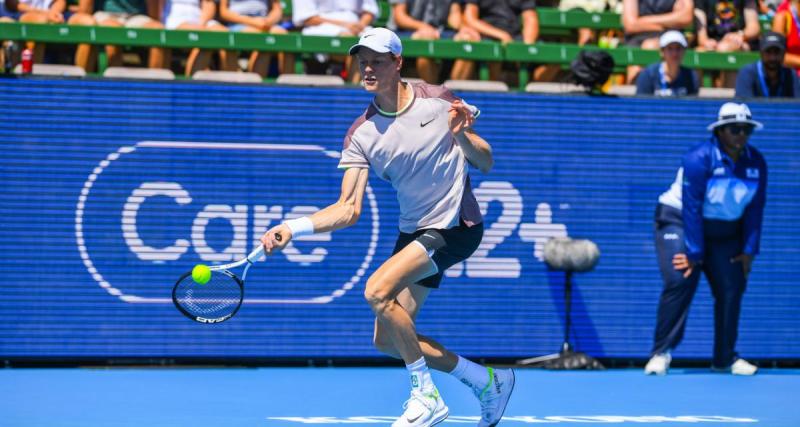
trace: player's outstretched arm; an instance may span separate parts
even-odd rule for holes
[[[337,202],[309,216],[287,221],[268,230],[260,239],[265,248],[267,253],[282,250],[295,236],[334,231],[355,224],[360,216],[363,198],[367,182],[369,170],[365,168],[350,168],[345,171],[342,182],[340,198]],[[281,239],[275,238],[278,233]]]

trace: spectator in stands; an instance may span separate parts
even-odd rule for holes
[[[463,11],[460,1],[442,0],[390,0],[392,7],[392,26],[399,30],[395,32],[401,37],[409,37],[413,39],[426,40],[453,39],[459,41],[480,41],[480,34],[472,28],[463,25],[462,18]],[[418,57],[416,61],[416,67],[419,76],[428,83],[437,83],[439,74],[439,64],[429,57]],[[470,78],[474,65],[473,61],[456,60],[451,71],[451,79],[465,80]]]
[[[694,4],[693,0],[623,0],[622,22],[625,33],[625,44],[631,47],[637,47],[654,50],[659,49],[659,35],[664,31],[673,29],[678,30],[689,28],[693,22],[693,16]],[[627,70],[627,80],[630,84],[635,80],[637,75],[642,69],[638,66],[629,66]]]
[[[219,0],[221,19],[227,23],[230,30],[236,32],[283,34],[288,33],[284,28],[278,25],[284,15],[280,0]],[[253,51],[249,57],[248,66],[248,71],[258,73],[262,78],[266,77],[271,59],[271,55],[265,52]],[[280,73],[291,73],[292,59],[287,60],[285,54],[278,54]]]
[[[295,26],[302,27],[302,34],[306,35],[329,36],[357,36],[370,26],[379,13],[378,5],[376,0],[293,0],[292,19]],[[360,80],[360,75],[358,69],[351,57],[336,58],[344,63],[351,82],[356,82]]]
[[[664,33],[659,40],[663,61],[649,66],[640,73],[636,80],[636,95],[676,96],[696,95],[699,90],[699,82],[695,72],[681,65],[687,48],[687,42],[682,32],[672,30]]]
[[[19,19],[20,14],[17,12],[18,6],[18,0],[0,0],[0,22],[13,22]]]
[[[756,0],[696,0],[695,6],[696,28],[698,50],[705,51],[729,52],[738,51],[750,51],[750,42],[755,42],[760,32],[760,26]],[[723,71],[716,86],[723,87],[733,87],[735,80],[736,72]]]
[[[760,28],[756,0],[735,0],[731,1],[719,0],[697,0],[695,7],[695,15],[697,19],[696,27],[698,50],[725,52],[740,51],[749,51],[751,42],[755,41],[759,36]]]
[[[302,34],[307,35],[334,36],[357,36],[369,27],[379,12],[376,0],[293,0],[292,19],[295,26],[302,27]]]
[[[773,31],[781,34],[785,36],[787,40],[784,61],[785,66],[795,69],[799,77],[800,75],[800,16],[797,11],[800,10],[800,0],[785,0],[778,8],[778,10],[773,20]]]
[[[466,25],[478,31],[483,37],[506,44],[516,40],[528,44],[534,44],[539,38],[539,23],[535,0],[466,0],[464,18]],[[490,78],[494,80],[501,80],[502,63],[494,62],[489,64]]]
[[[786,40],[780,33],[768,32],[763,35],[759,44],[761,58],[758,62],[744,66],[740,69],[736,84],[736,96],[744,98],[763,97],[782,97],[791,98],[800,97],[800,80],[792,70],[783,66]]]
[[[78,12],[73,14],[66,11],[66,0],[18,0],[17,11],[21,14],[19,21],[24,23],[47,24],[62,24],[66,23],[70,25],[96,25],[95,21],[90,14]],[[74,64],[90,72],[94,67],[95,56],[93,47],[88,44],[78,44],[75,55]],[[34,63],[40,63],[44,62],[45,45],[41,43],[27,42],[27,47],[34,50]]]
[[[86,14],[92,14],[98,26],[116,27],[157,29],[165,28],[159,21],[158,0],[97,0],[79,0],[79,11]],[[168,64],[165,64],[165,49],[154,47],[149,49],[148,68],[163,68]],[[105,49],[109,66],[122,66],[122,47],[109,45]]]
[[[606,11],[609,2],[606,0],[559,0],[558,9],[563,12],[574,10],[581,10],[590,13],[598,13]],[[593,41],[595,37],[595,32],[589,28],[580,28],[579,27],[577,45],[582,46]]]
[[[11,54],[15,45],[13,41],[7,41],[0,39],[0,63],[4,68],[4,73],[9,73],[13,70],[13,66],[19,61],[15,54]],[[17,0],[0,0],[0,23],[11,23],[16,21],[19,17],[19,13],[16,12],[17,6]],[[6,58],[6,54],[10,54],[8,58]],[[5,67],[11,67],[7,70]]]
[[[171,30],[177,29],[186,30],[212,31],[227,32],[227,28],[217,21],[213,19],[216,13],[216,5],[214,0],[166,0],[163,16],[163,21],[166,29]],[[192,76],[196,71],[208,69],[211,59],[211,52],[197,48],[193,48],[187,60],[185,71],[185,76]],[[236,56],[231,52],[219,50],[221,68],[226,71],[234,71],[238,69]]]

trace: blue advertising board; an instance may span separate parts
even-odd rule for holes
[[[186,320],[172,306],[169,293],[176,278],[197,263],[216,264],[239,259],[252,249],[265,229],[283,220],[312,213],[338,200],[342,172],[336,168],[344,134],[369,103],[369,95],[358,89],[320,89],[179,82],[0,79],[2,154],[0,165],[1,258],[0,353],[1,358],[51,357],[258,358],[379,358],[372,345],[373,316],[362,295],[367,277],[390,255],[397,233],[398,206],[391,186],[371,174],[360,221],[349,229],[299,238],[287,250],[256,265],[249,273],[244,306],[232,321],[207,326]],[[473,188],[487,222],[482,246],[469,260],[448,270],[441,288],[433,293],[419,317],[418,329],[457,352],[474,357],[522,358],[557,351],[563,334],[563,273],[548,271],[542,260],[542,245],[554,235],[592,239],[603,253],[595,271],[575,275],[572,342],[578,349],[600,357],[647,357],[650,348],[661,284],[653,242],[653,215],[658,195],[673,182],[683,151],[709,136],[704,127],[714,120],[721,101],[538,96],[527,94],[462,93],[466,100],[483,110],[475,129],[493,145],[496,166],[488,175],[471,170]],[[755,358],[800,358],[799,315],[800,232],[793,222],[800,216],[799,103],[751,103],[751,110],[766,127],[751,138],[769,162],[770,177],[761,254],[756,260],[744,302],[738,347],[743,356]],[[675,357],[710,358],[713,338],[713,299],[702,284],[691,309],[686,337]]]

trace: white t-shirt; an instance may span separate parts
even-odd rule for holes
[[[267,15],[269,7],[269,0],[229,0],[229,9],[237,14],[252,17],[264,17]]]
[[[314,16],[320,16],[324,18],[340,20],[348,22],[358,22],[360,18],[360,13],[367,12],[377,17],[379,13],[379,9],[376,0],[293,0],[292,17],[293,23],[297,26],[302,26],[304,21]]]
[[[414,97],[407,107],[395,114],[383,113],[374,103],[354,123],[346,135],[339,168],[371,168],[378,176],[392,184],[396,191],[400,209],[399,229],[403,232],[410,233],[423,228],[445,229],[458,225],[461,218],[469,226],[482,222],[482,216],[469,182],[467,158],[449,130],[448,111],[451,103],[457,99],[446,87],[421,83],[412,85]]]
[[[54,0],[19,0],[19,3],[27,5],[34,9],[39,10],[47,10],[51,7]]]

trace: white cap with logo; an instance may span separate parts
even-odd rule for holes
[[[659,45],[662,49],[673,43],[677,43],[684,48],[688,47],[687,41],[685,37],[681,32],[675,30],[671,30],[662,34],[659,39]]]
[[[391,53],[396,56],[402,55],[402,44],[398,36],[393,32],[385,28],[371,28],[363,32],[357,44],[352,46],[349,50],[350,55],[355,55],[360,47],[365,47],[379,53]]]
[[[755,129],[759,129],[763,128],[763,124],[752,119],[752,115],[747,105],[729,102],[722,105],[718,113],[718,120],[715,122],[709,125],[707,129],[711,131],[720,126],[735,123],[740,123],[752,125]]]

